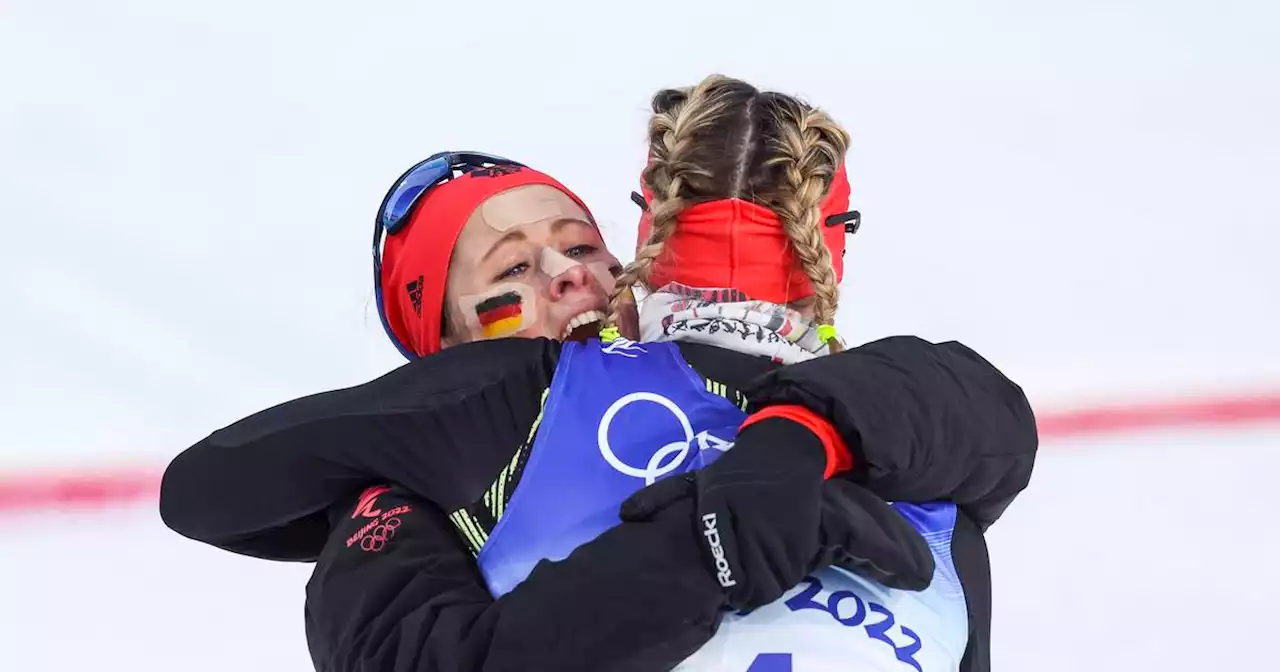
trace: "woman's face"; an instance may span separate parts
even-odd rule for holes
[[[578,339],[596,335],[607,314],[608,295],[622,266],[609,252],[587,213],[565,194],[549,185],[529,185],[502,192],[484,201],[471,215],[457,241],[450,263],[445,298],[448,327],[441,341],[445,347],[459,343],[507,337]]]

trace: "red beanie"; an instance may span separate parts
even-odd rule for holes
[[[697,288],[735,288],[755,299],[781,304],[811,296],[814,290],[808,276],[797,262],[781,221],[771,209],[740,199],[724,199],[697,204],[685,209],[677,217],[677,225],[650,270],[649,283],[655,289],[673,281]],[[843,163],[834,176],[832,184],[821,205],[820,224],[824,241],[830,252],[838,283],[842,279],[846,233],[844,223],[828,225],[827,218],[848,212],[851,190]],[[647,208],[640,220],[637,249],[645,243],[650,233],[651,217]],[[641,185],[647,203],[652,201],[652,195],[642,179]]]
[[[404,228],[385,239],[380,282],[388,327],[407,351],[424,356],[441,350],[441,321],[448,270],[455,243],[472,213],[483,201],[501,192],[527,185],[546,185],[563,192],[590,215],[590,210],[574,193],[552,177],[527,167],[501,165],[490,168],[481,168],[434,187],[421,197]]]

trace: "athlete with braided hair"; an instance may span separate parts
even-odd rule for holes
[[[646,211],[641,221],[636,259],[624,269],[611,296],[611,317],[615,322],[629,301],[631,288],[639,282],[651,290],[675,281],[687,286],[732,288],[753,298],[799,308],[804,317],[826,330],[816,341],[828,352],[839,352],[842,343],[832,337],[844,253],[849,186],[842,165],[849,142],[848,134],[822,111],[787,95],[760,92],[743,82],[714,75],[692,89],[663,91],[656,96],[649,133],[650,159],[641,179]],[[805,337],[793,332],[792,341]]]
[[[168,525],[203,542],[260,557],[318,561],[307,592],[307,638],[318,670],[721,670],[771,672],[829,669],[978,671],[989,668],[990,576],[983,533],[1027,484],[1037,445],[1034,417],[1020,388],[963,345],[896,336],[845,350],[833,330],[849,212],[845,132],[820,110],[734,79],[713,76],[693,87],[655,95],[637,259],[622,269],[562,236],[577,222],[594,227],[584,206],[557,183],[512,163],[488,163],[429,192],[401,212],[407,223],[379,263],[380,306],[391,338],[413,362],[372,383],[289,402],[234,424],[187,450],[167,471],[161,505]],[[603,324],[582,324],[559,307],[560,293],[596,280]],[[526,250],[512,267],[488,274],[493,248],[510,243]],[[634,319],[633,288],[645,291]],[[357,497],[352,484],[373,486]]]
[[[624,268],[611,295],[611,319],[618,320],[638,283],[649,293],[640,315],[641,340],[699,342],[733,350],[770,354],[774,361],[791,363],[842,350],[833,325],[837,307],[849,189],[842,165],[850,136],[823,111],[786,95],[761,92],[744,82],[714,75],[691,89],[665,91],[657,95],[649,129],[650,159],[641,179],[645,207],[636,259]],[[871,581],[852,564],[819,567],[780,599],[749,614],[728,616],[711,642],[677,669],[749,669],[975,670],[988,668],[989,629],[988,572],[978,526],[951,502],[897,505],[895,509],[927,539],[935,562],[929,587],[921,592],[895,590]],[[734,451],[704,470],[663,481],[633,496],[623,507],[622,520],[639,521],[681,497],[694,496],[701,512],[719,521],[722,510],[736,511],[741,504],[724,501],[719,489],[742,473],[760,473],[743,452]],[[774,459],[780,451],[753,445],[763,460]],[[954,548],[957,534],[967,538],[958,560]],[[761,414],[786,417],[775,405]]]

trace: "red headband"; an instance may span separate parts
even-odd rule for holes
[[[649,283],[656,289],[672,281],[699,288],[735,288],[756,299],[785,304],[814,294],[812,284],[797,261],[781,222],[771,209],[737,198],[704,202],[685,209],[677,217],[677,225],[650,270]],[[848,212],[851,191],[845,169],[841,164],[822,203],[820,221],[824,242],[830,251],[837,281],[842,279],[846,235],[844,222],[828,226],[827,218]],[[647,209],[642,215],[639,227],[637,249],[645,243],[650,233],[651,218]],[[652,194],[641,179],[641,186],[647,203],[653,201]]]
[[[553,187],[570,197],[590,215],[590,210],[573,192],[552,177],[527,167],[498,166],[471,172],[434,187],[421,197],[405,228],[385,240],[380,282],[383,289],[384,309],[390,328],[404,346],[419,356],[424,356],[441,350],[441,320],[449,264],[457,239],[474,210],[488,198],[516,187],[539,184]]]

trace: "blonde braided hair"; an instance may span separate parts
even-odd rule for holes
[[[765,163],[782,168],[783,187],[769,205],[780,218],[797,258],[814,287],[814,318],[819,325],[833,324],[838,306],[839,288],[830,251],[824,241],[821,205],[850,143],[848,134],[823,111],[808,106],[793,98],[778,96],[773,109],[779,134],[768,139],[775,154]],[[842,349],[838,340],[831,340],[828,345],[832,353]]]
[[[711,76],[692,88],[662,91],[655,98],[653,104],[654,113],[649,125],[650,161],[642,176],[653,196],[648,208],[651,221],[649,237],[637,251],[635,260],[625,266],[610,296],[608,324],[616,325],[623,302],[629,297],[628,290],[638,283],[646,283],[653,263],[662,253],[666,240],[675,231],[677,217],[690,203],[690,199],[706,193],[714,176],[711,170],[701,165],[690,156],[696,148],[696,141],[701,133],[718,122],[730,111],[723,85],[733,80],[720,76]]]
[[[771,209],[781,221],[798,261],[814,287],[814,318],[819,325],[832,325],[838,305],[839,291],[831,256],[822,236],[821,205],[850,143],[848,134],[825,113],[785,94],[761,91],[742,81],[714,74],[691,88],[661,90],[652,101],[653,114],[648,128],[650,162],[642,177],[653,197],[648,206],[651,223],[649,236],[637,251],[636,259],[623,269],[610,296],[609,326],[616,325],[622,305],[631,298],[630,289],[638,283],[647,285],[650,269],[675,229],[678,214],[695,203],[728,198],[742,198]],[[838,339],[827,342],[831,353],[841,349]]]

